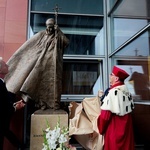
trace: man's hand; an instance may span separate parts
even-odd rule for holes
[[[103,96],[104,92],[101,90],[99,90],[98,93],[98,97],[102,98],[101,97]]]
[[[15,103],[14,104],[15,109],[18,110],[24,107],[25,106],[25,102],[24,104],[23,100],[21,100]]]

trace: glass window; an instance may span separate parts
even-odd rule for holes
[[[133,41],[127,45],[117,53],[114,55],[119,56],[136,56],[134,57],[138,56],[140,58],[145,56],[149,56],[150,54],[150,30],[147,31]]]
[[[102,15],[103,13],[103,0],[85,0],[87,1],[81,0],[50,0],[32,0],[31,5],[31,11],[38,11],[49,12],[53,12],[53,10],[56,4],[60,7],[59,12],[62,13],[69,13],[86,14],[97,14]]]
[[[117,49],[117,48],[130,38],[136,33],[142,29],[143,27],[147,25],[147,20],[137,19],[132,19],[118,18],[114,18],[114,22],[113,23],[114,29],[111,31],[115,32],[111,35],[114,35],[113,39],[114,43],[114,47],[113,50]]]
[[[116,4],[110,15],[111,19],[111,36],[113,40],[112,41],[112,48],[111,50],[113,51],[123,44],[125,42],[143,28],[149,23],[150,13],[150,8],[149,10],[150,2],[147,0],[142,0],[144,1],[138,0],[124,0],[122,1],[116,0],[111,3],[110,2],[110,6],[115,4],[115,2],[118,2],[117,6]]]
[[[140,59],[134,60],[117,60],[117,65],[119,65],[119,67],[125,70],[129,73],[130,76],[126,79],[125,83],[136,100],[149,100],[150,98],[150,78],[149,80],[150,72],[150,59],[149,57],[146,59],[138,60]]]
[[[46,29],[46,25],[45,23],[48,18],[55,18],[55,11],[54,9],[57,5],[59,9],[57,19],[57,23],[59,27],[69,40],[69,45],[64,51],[64,65],[63,70],[64,68],[63,77],[63,95],[67,94],[72,95],[97,95],[97,90],[102,89],[102,72],[101,70],[102,66],[102,62],[100,61],[100,57],[104,57],[105,53],[104,52],[104,30],[103,7],[103,0],[86,0],[88,1],[80,0],[65,0],[67,1],[59,0],[31,0],[30,21],[29,38],[38,32]],[[80,55],[80,61],[75,59]],[[84,58],[86,55],[86,61]]]
[[[115,63],[127,71],[130,75],[126,81],[126,83],[128,86],[132,94],[134,95],[135,99],[144,100],[149,100],[150,98],[150,57],[150,37],[149,28],[148,30],[138,37],[137,37],[114,55],[112,61],[120,57],[123,59],[121,60],[117,60],[117,63]],[[124,59],[129,59],[127,60],[122,60]]]
[[[120,2],[117,8],[113,13],[114,14],[112,15],[125,17],[128,18],[126,17],[131,18],[131,17],[134,18],[145,18],[145,19],[149,17],[150,17],[150,11],[149,7],[150,5],[150,1],[148,0],[117,0],[115,1],[120,1]]]
[[[58,17],[58,24],[60,28],[63,32],[68,38],[70,42],[69,41],[69,45],[67,48],[64,52],[64,54],[68,54],[85,55],[104,55],[104,41],[103,22],[103,17],[97,16],[87,16],[67,15],[63,15],[59,14]],[[31,16],[30,22],[31,26],[30,31],[30,36],[31,36],[40,31],[45,29],[46,28],[45,23],[48,18],[54,18],[54,14],[48,14],[32,13]]]
[[[120,0],[108,0],[108,1],[110,8],[111,10],[112,8],[112,7]]]
[[[101,67],[102,65],[103,64],[97,61],[88,61],[66,60],[64,61],[63,70],[63,90],[62,94],[79,95],[83,94],[90,95],[97,95],[97,93],[99,89],[103,89],[102,85],[102,69]]]

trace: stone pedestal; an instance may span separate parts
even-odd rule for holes
[[[68,116],[67,112],[66,112],[63,110],[46,110],[42,111],[44,110],[40,110],[36,111],[33,115],[32,113],[31,120],[31,124],[30,141],[30,150],[42,150],[43,146],[43,144],[42,144],[44,140],[43,137],[43,129],[46,129],[47,127],[46,120],[48,121],[51,128],[51,129],[55,129],[53,128],[55,127],[57,123],[59,118],[60,118],[60,126],[63,127],[68,127]]]

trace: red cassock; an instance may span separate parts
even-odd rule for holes
[[[98,125],[99,131],[103,136],[104,134],[104,139],[105,143],[104,146],[104,150],[134,150],[134,140],[132,124],[132,119],[131,114],[126,114],[125,116],[121,116],[121,117],[112,113],[111,112],[106,110],[102,110],[101,113],[101,114],[98,119]]]
[[[134,150],[134,138],[132,122],[132,117],[131,113],[133,108],[134,108],[133,100],[131,96],[126,90],[124,85],[120,85],[122,86],[118,86],[110,90],[108,94],[104,99],[103,104],[101,107],[101,112],[98,118],[98,127],[100,134],[104,135],[104,150]]]

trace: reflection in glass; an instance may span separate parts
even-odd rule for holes
[[[147,25],[147,20],[137,19],[130,19],[118,18],[114,18],[113,22],[114,21],[113,23],[112,21],[114,28],[112,31],[115,33],[113,33],[114,37],[113,40],[114,38],[114,49],[118,48],[121,45],[130,38],[136,33],[140,30],[145,26]]]
[[[69,62],[64,62],[64,64],[63,71],[64,69],[63,76],[63,81],[62,86],[63,84],[63,90],[62,94],[90,94],[97,94],[97,93],[99,89],[102,89],[102,81],[100,81],[100,75],[102,78],[102,74],[100,70],[100,63],[98,62],[79,62],[67,61]]]
[[[150,40],[149,42],[150,36],[150,31],[148,31],[144,33],[132,42],[125,47],[115,54],[117,56],[139,56],[137,57],[149,56],[150,54]]]
[[[70,41],[70,43],[66,49],[65,48],[64,54],[74,54],[79,55],[77,54],[82,55],[104,55],[104,43],[103,34],[103,30],[102,30],[98,33],[95,34],[97,35],[81,35],[77,33],[73,34],[68,34],[66,35]]]
[[[125,83],[134,97],[139,100],[150,100],[150,80],[149,78],[150,74],[149,57],[148,59],[142,60],[141,61],[135,60],[118,60],[117,63],[118,64],[120,68],[124,69],[130,75],[125,81]]]
[[[58,20],[58,24],[60,28],[67,37],[70,40],[69,45],[65,51],[64,50],[64,54],[86,55],[104,55],[104,41],[103,22],[103,17],[95,16],[86,16],[66,15],[59,15]],[[31,23],[30,30],[30,37],[34,35],[36,33],[42,30],[45,30],[45,23],[48,18],[54,18],[54,15],[52,14],[37,14],[33,13],[35,14],[31,14],[31,18],[30,25]]]
[[[55,7],[56,3],[60,8],[59,12],[62,13],[70,13],[87,14],[101,14],[102,16],[103,12],[103,0],[85,0],[87,1],[81,0],[64,0],[66,1],[62,0],[32,0],[31,3],[31,10],[34,11],[40,11],[49,12],[53,12],[53,8]],[[97,6],[99,7],[96,7]]]
[[[147,20],[150,16],[150,11],[149,7],[150,5],[150,1],[148,0],[114,0],[119,2],[119,4],[117,8],[113,13],[114,16],[126,16],[124,17],[128,16],[132,18],[147,18]]]
[[[109,0],[109,6],[111,10],[112,8],[118,0]]]

